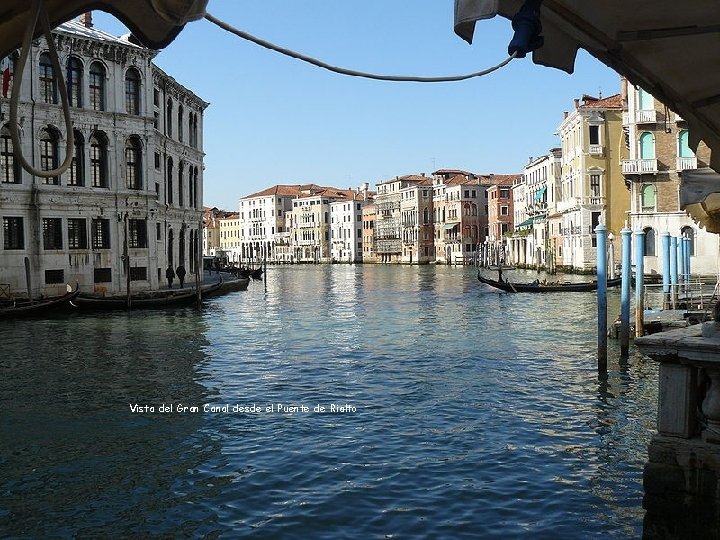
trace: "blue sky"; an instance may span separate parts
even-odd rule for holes
[[[530,58],[513,60],[508,66],[486,77],[458,83],[394,83],[366,80],[338,75],[283,56],[233,36],[207,20],[190,23],[154,62],[210,104],[205,115],[205,205],[236,210],[239,198],[274,184],[314,183],[352,188],[363,182],[374,184],[397,175],[427,173],[439,168],[457,168],[479,173],[519,173],[529,157],[541,155],[560,143],[555,133],[564,112],[573,108],[573,100],[585,94],[606,96],[619,92],[619,76],[583,51],[579,52],[574,75],[533,64]],[[339,66],[385,74],[434,76],[462,74],[481,70],[504,60],[512,33],[510,22],[502,18],[479,22],[472,47],[453,33],[453,0],[209,0],[208,13],[261,38]],[[94,12],[95,26],[115,34],[127,31],[111,15]]]

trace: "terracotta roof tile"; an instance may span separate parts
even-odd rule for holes
[[[579,106],[580,109],[599,108],[623,108],[623,100],[621,94],[616,94],[603,98],[596,98],[592,96],[586,95],[583,96],[583,104]]]

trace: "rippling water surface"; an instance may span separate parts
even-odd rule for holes
[[[657,366],[638,354],[619,364],[616,343],[610,342],[609,376],[599,380],[596,369],[595,294],[507,295],[478,284],[471,268],[359,266],[270,267],[266,283],[253,282],[247,291],[211,300],[201,315],[192,310],[121,313],[0,323],[0,537],[99,537],[410,538],[538,538],[639,537],[642,530],[642,468],[656,417]],[[153,407],[155,412],[131,412],[130,404]],[[260,412],[232,411],[232,407],[257,406]],[[617,312],[617,297],[610,296],[611,315]],[[204,412],[204,405],[230,410]],[[163,403],[173,412],[159,412]]]

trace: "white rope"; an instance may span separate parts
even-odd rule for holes
[[[20,56],[13,75],[13,84],[10,107],[10,129],[15,156],[19,159],[21,166],[32,175],[47,178],[55,177],[64,173],[71,166],[74,150],[74,137],[67,90],[52,35],[47,13],[44,6],[43,0],[33,0],[31,15],[24,37]],[[43,33],[49,48],[49,54],[59,87],[66,128],[66,154],[64,162],[58,168],[51,170],[41,170],[36,168],[26,160],[22,152],[17,121],[17,112],[23,71],[30,52],[32,38],[39,19],[43,29]]]
[[[266,41],[238,29],[216,18],[207,12],[204,18],[225,30],[241,38],[268,49],[290,57],[339,74],[376,80],[396,82],[418,82],[422,83],[453,82],[461,81],[486,75],[506,65],[518,54],[514,53],[502,62],[492,67],[478,72],[456,76],[433,77],[380,75],[337,67],[316,59]]]

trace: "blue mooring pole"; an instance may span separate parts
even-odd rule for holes
[[[662,233],[661,240],[662,251],[663,273],[663,309],[669,309],[670,303],[670,257],[671,253],[670,248],[670,235],[668,231]]]
[[[629,354],[630,316],[630,304],[631,268],[632,264],[631,255],[631,239],[632,231],[627,226],[621,230],[622,244],[621,279],[621,315],[620,338],[620,349],[622,358],[627,358]]]
[[[683,241],[684,249],[683,253],[685,258],[685,265],[684,263],[686,277],[685,282],[688,283],[690,282],[691,270],[690,244],[690,240],[687,236],[683,236]]]
[[[671,236],[670,239],[670,257],[669,255],[670,263],[671,289],[671,297],[672,307],[674,308],[677,302],[678,284],[678,246],[677,237]]]
[[[636,258],[635,263],[636,268],[635,291],[635,336],[640,337],[644,335],[644,263],[645,233],[642,229],[635,231]]]
[[[598,373],[607,373],[607,230],[604,224],[600,223],[595,229],[597,250],[597,301],[598,323]]]

